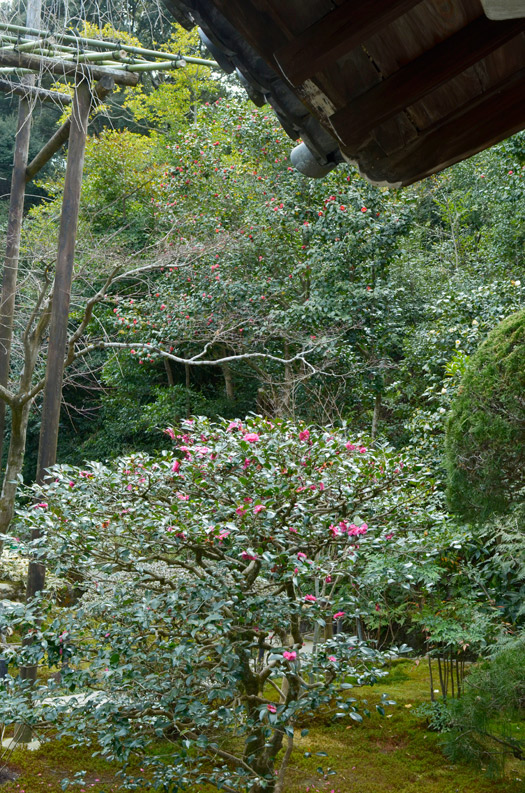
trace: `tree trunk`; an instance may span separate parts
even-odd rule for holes
[[[0,385],[8,386],[16,290],[26,180],[25,175],[29,150],[31,119],[31,106],[29,98],[22,98],[19,103],[18,123],[15,144],[5,255],[0,304]],[[0,401],[0,466],[2,457],[5,426],[6,404]]]
[[[19,484],[18,480],[22,470],[25,451],[27,426],[31,402],[29,401],[21,406],[11,408],[11,435],[7,461],[0,499],[0,532],[6,533],[13,515],[16,493]]]
[[[185,366],[185,378],[186,410],[186,418],[190,418],[191,412],[191,399],[190,392],[191,382],[190,365],[186,363]]]
[[[166,358],[164,358],[164,364],[168,382],[169,388],[173,387],[175,383],[173,374],[169,360]]]
[[[375,440],[379,423],[382,401],[382,393],[377,391],[374,401],[373,416],[372,421],[371,434],[372,440]]]
[[[235,394],[233,381],[230,367],[227,363],[222,365],[222,371],[224,379],[226,396],[228,400],[233,401],[235,397]]]

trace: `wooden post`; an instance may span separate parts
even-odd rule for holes
[[[71,286],[83,167],[89,114],[91,103],[91,90],[85,78],[81,79],[75,91],[60,225],[56,271],[53,294],[45,385],[36,480],[43,483],[46,469],[55,464],[61,400],[64,362],[66,346]],[[32,560],[29,565],[26,598],[30,598],[43,589],[45,581],[45,566]]]
[[[73,106],[59,235],[55,281],[54,285],[45,383],[36,482],[43,483],[46,469],[55,463],[56,457],[65,351],[66,346],[71,287],[83,168],[89,115],[91,104],[91,90],[86,78],[82,76],[76,87]]]
[[[5,255],[0,304],[0,385],[7,387],[9,378],[11,347],[17,278],[26,181],[25,174],[28,158],[32,109],[30,97],[20,98],[15,146]],[[38,28],[41,20],[41,0],[27,0],[26,26]],[[0,400],[0,469],[2,460],[6,405]],[[35,78],[32,74],[22,79],[22,84],[30,87],[34,86]]]

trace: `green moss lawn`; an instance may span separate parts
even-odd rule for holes
[[[511,761],[505,779],[489,780],[480,770],[464,765],[452,765],[440,751],[439,736],[426,730],[425,720],[414,714],[415,707],[429,698],[428,667],[422,662],[418,667],[411,661],[397,662],[387,679],[373,688],[365,687],[351,691],[354,696],[367,698],[372,715],[361,724],[335,723],[319,718],[311,724],[309,734],[298,739],[288,774],[287,793],[311,793],[315,790],[338,793],[525,793],[525,763]],[[79,790],[91,793],[107,793],[121,789],[115,776],[115,767],[84,750],[72,750],[64,741],[46,743],[39,751],[30,753],[19,749],[10,758],[10,768],[19,774],[18,778],[1,786],[2,793],[61,793],[60,780],[66,776],[70,778],[78,771],[87,769],[86,782]],[[389,709],[386,717],[380,717],[373,707],[384,690],[398,705]],[[211,793],[211,789],[201,786],[198,793]]]

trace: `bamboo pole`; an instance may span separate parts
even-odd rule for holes
[[[58,59],[12,51],[0,50],[0,64],[19,68],[28,68],[38,73],[44,71],[61,77],[74,77],[78,75],[88,79],[96,80],[101,79],[105,74],[114,78],[115,83],[134,87],[138,82],[138,76],[122,70],[115,70],[96,65],[79,64]]]
[[[71,42],[81,46],[85,45],[96,46],[100,48],[114,50],[116,46],[120,49],[126,52],[139,55],[143,57],[161,57],[167,60],[171,60],[176,61],[181,59],[180,55],[135,46],[122,43],[108,42],[87,37],[69,34],[60,34],[60,40]],[[7,30],[28,35],[32,35],[44,38],[49,38],[52,34],[47,31],[6,23],[0,23],[0,30]],[[190,63],[215,67],[219,65],[213,60],[199,58],[191,56],[184,56],[184,60]],[[58,38],[58,34],[54,35]]]

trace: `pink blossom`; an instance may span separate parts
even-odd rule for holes
[[[331,662],[336,662],[336,657],[332,655],[330,655],[329,657],[328,655],[328,660]]]
[[[285,660],[292,661],[296,659],[297,655],[298,654],[294,651],[284,651],[283,653],[283,657]]]
[[[268,704],[267,706],[267,710],[271,713],[276,713],[277,711],[277,710],[276,706],[272,704]]]
[[[336,620],[344,616],[346,612],[342,611],[337,611],[333,616],[334,620]]]
[[[299,439],[300,441],[307,440],[309,439],[310,435],[308,428],[299,432]]]
[[[266,508],[262,505],[258,505],[254,507],[254,514],[257,514],[264,510]]]
[[[226,538],[230,533],[231,532],[224,530],[226,531],[222,531],[218,536],[219,542],[223,542],[221,541]]]
[[[246,509],[242,507],[239,507],[235,509],[236,513],[236,514],[241,516],[245,514],[246,510]]]
[[[302,552],[298,552],[297,554],[297,558],[300,560],[303,560],[307,558],[307,556],[306,554]]]
[[[347,442],[345,445],[346,449],[350,451],[352,451],[356,449],[356,446],[350,442]]]
[[[358,452],[361,454],[367,453],[365,452],[367,451],[366,447],[362,446],[358,448]]]
[[[175,434],[173,429],[171,428],[166,428],[165,430],[164,428],[164,433],[168,435],[172,440],[175,440]]]
[[[388,540],[392,539],[394,535],[392,533],[385,535],[385,539]]]
[[[35,504],[33,508],[40,508],[45,509],[48,507],[48,503],[46,502],[42,502]]]
[[[318,486],[318,487],[321,492],[325,490],[325,486],[323,482],[321,481]]]
[[[247,442],[252,443],[259,442],[260,438],[259,434],[255,433],[247,433],[243,436],[243,440]]]
[[[381,609],[379,603],[378,605],[376,602],[375,607],[376,612],[380,612]]]
[[[297,528],[293,527],[288,527],[288,530],[293,533],[297,533]]]
[[[232,431],[237,429],[241,430],[242,428],[242,424],[238,421],[233,421],[229,423],[229,424],[226,431],[228,432],[232,432]]]
[[[180,461],[176,459],[172,466],[172,472],[176,473],[179,471],[180,467]]]
[[[325,578],[325,582],[328,583],[329,583],[333,580],[332,579],[331,575],[327,575]]]
[[[250,466],[251,462],[252,461],[248,458],[245,458],[245,460],[243,464],[243,469],[245,470]]]
[[[304,597],[304,601],[307,602],[316,602],[317,600],[318,599],[314,596],[310,594],[309,594]]]
[[[242,551],[241,558],[244,560],[255,560],[257,559],[257,555],[251,554],[245,551],[243,553]]]

